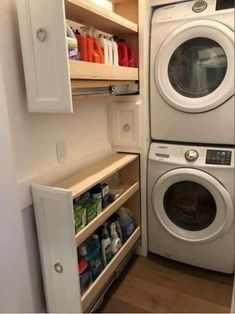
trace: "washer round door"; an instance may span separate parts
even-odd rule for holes
[[[221,183],[212,176],[200,170],[188,168],[178,168],[170,171],[161,176],[155,184],[152,193],[152,206],[155,214],[164,228],[174,236],[182,240],[192,242],[198,242],[209,241],[227,232],[231,227],[233,222],[234,212],[233,204],[231,196]]]
[[[178,28],[168,37],[160,48],[159,52],[155,59],[154,72],[155,84],[160,93],[169,105],[181,111],[191,113],[198,113],[211,110],[222,104],[234,94],[234,33],[231,29],[220,23],[212,21],[202,20],[184,24]]]

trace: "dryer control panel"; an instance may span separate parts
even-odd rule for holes
[[[228,150],[207,150],[206,159],[206,163],[209,164],[214,164],[227,165],[231,165],[232,152]]]

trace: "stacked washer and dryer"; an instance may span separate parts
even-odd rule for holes
[[[153,141],[150,148],[148,170],[148,214],[149,250],[162,256],[196,266],[227,273],[234,273],[234,198],[234,43],[234,0],[200,0],[179,3],[156,9],[153,14],[151,29],[150,93],[151,121],[151,136]]]

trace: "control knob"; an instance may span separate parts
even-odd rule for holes
[[[191,149],[187,151],[186,151],[185,155],[185,159],[190,162],[196,161],[199,155],[197,151],[192,149]]]

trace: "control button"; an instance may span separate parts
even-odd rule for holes
[[[190,162],[192,162],[196,160],[197,160],[197,159],[199,155],[197,151],[192,149],[187,151],[186,151],[185,155],[185,159]]]
[[[207,8],[207,2],[203,0],[200,0],[198,1],[194,4],[192,8],[193,12],[198,13],[202,12],[203,11]]]

